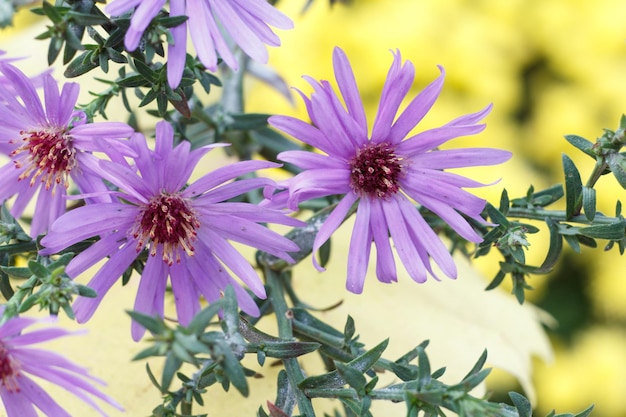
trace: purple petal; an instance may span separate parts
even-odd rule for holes
[[[159,247],[156,254],[148,258],[140,280],[134,304],[133,310],[146,315],[163,317],[164,312],[162,306],[169,269],[166,264],[162,259],[162,249]],[[139,341],[144,334],[146,329],[138,323],[133,320],[131,327],[131,334],[134,341]]]
[[[194,280],[190,277],[186,266],[182,264],[175,264],[170,267],[171,282],[176,308],[178,321],[184,326],[188,325],[200,308],[199,298],[200,296],[196,289]]]
[[[28,377],[22,375],[19,380],[20,393],[10,400],[12,403],[19,402],[24,402],[23,407],[19,406],[19,413],[15,410],[13,415],[9,409],[16,404],[9,406],[3,397],[3,401],[7,409],[8,416],[31,417],[35,417],[38,415],[30,404],[33,404],[48,416],[71,417],[71,415],[55,402],[49,394]]]
[[[489,104],[483,109],[477,112],[466,115],[461,116],[453,120],[446,124],[446,126],[461,126],[466,125],[475,124],[481,121],[489,114],[493,107],[493,104]]]
[[[376,249],[377,256],[376,267],[376,274],[379,281],[388,283],[397,281],[397,274],[392,250],[389,238],[389,230],[385,218],[383,203],[380,199],[371,199],[371,206],[370,225]]]
[[[443,67],[439,66],[441,73],[439,77],[425,88],[415,97],[398,118],[392,127],[388,135],[387,141],[395,144],[400,142],[423,118],[433,106],[442,89],[445,76],[445,72]]]
[[[509,160],[512,154],[508,151],[490,148],[462,148],[464,149],[445,150],[441,150],[418,154],[414,155],[411,159],[411,164],[420,168],[441,169],[445,169],[476,166],[486,166],[499,164]]]
[[[235,178],[255,171],[261,169],[278,167],[281,165],[270,162],[258,160],[249,160],[231,164],[217,169],[205,175],[193,183],[185,190],[184,195],[192,197],[201,195],[217,186]]]
[[[265,290],[259,277],[255,271],[240,253],[235,250],[226,240],[217,233],[207,228],[200,228],[198,231],[198,242],[205,246],[205,250],[212,252],[238,277],[258,296],[265,296]]]
[[[383,203],[382,207],[388,227],[399,257],[412,279],[419,283],[425,282],[427,278],[425,269],[415,245],[417,244],[421,245],[421,242],[414,242],[411,238],[400,205],[403,197],[393,197]]]
[[[304,170],[315,169],[340,169],[345,168],[347,164],[341,160],[324,155],[318,154],[313,152],[293,150],[294,151],[285,151],[278,154],[277,159],[284,162],[290,163]]]
[[[180,83],[185,66],[187,45],[187,21],[170,29],[174,44],[169,44],[168,49],[167,78],[170,88],[175,89]],[[170,16],[185,16],[185,2],[181,1],[175,1],[170,3]]]
[[[447,248],[418,212],[417,208],[412,205],[406,198],[399,199],[398,204],[406,225],[411,228],[415,237],[413,245],[422,247],[426,249],[428,253],[447,276],[451,278],[456,278],[457,273],[456,266]]]
[[[347,56],[341,48],[335,47],[333,51],[333,64],[336,81],[349,112],[352,117],[357,123],[361,130],[363,136],[367,136],[367,122],[364,109],[354,75]]]
[[[54,253],[84,239],[96,236],[112,231],[116,229],[127,230],[128,226],[134,222],[138,211],[137,207],[132,205],[116,203],[103,203],[84,206],[70,211],[60,218],[51,226],[49,234],[41,240],[41,244]]]
[[[371,140],[376,143],[386,142],[395,143],[389,136],[393,122],[402,101],[410,89],[414,78],[415,72],[413,64],[409,61],[406,61],[404,66],[402,66],[402,59],[399,51],[396,51],[392,65],[388,73],[382,92],[379,106],[372,130]]]
[[[418,153],[422,153],[426,151],[434,149],[446,142],[450,140],[458,137],[476,134],[484,130],[486,125],[449,126],[444,126],[437,128],[427,130],[419,133],[399,143],[396,149],[398,154],[408,156],[412,156]]]
[[[371,205],[368,198],[362,198],[359,202],[354,225],[350,242],[348,257],[348,267],[346,287],[350,292],[357,294],[362,293],[368,266],[371,249],[372,240],[372,236],[370,232],[371,210]]]
[[[117,232],[105,236],[83,251],[74,257],[67,266],[65,271],[70,277],[75,278],[89,268],[105,258],[112,255],[120,249],[120,245],[125,242],[125,232]],[[40,251],[41,255],[49,254],[47,248]],[[133,242],[127,244],[132,246]]]
[[[78,297],[73,306],[76,317],[77,323],[83,323],[89,320],[95,312],[106,293],[129,266],[138,255],[136,249],[131,245],[126,245],[111,257],[95,274],[88,284],[97,294],[97,298]]]
[[[355,193],[347,193],[324,222],[320,228],[315,238],[312,251],[313,253],[312,260],[315,267],[320,271],[325,270],[318,263],[315,255],[319,249],[330,237],[344,221],[353,204],[357,201],[358,197]]]
[[[227,2],[219,1],[210,1],[212,10],[217,16],[232,38],[246,54],[255,60],[263,63],[267,63],[268,55],[267,50],[263,44],[256,35],[234,10],[232,5]]]

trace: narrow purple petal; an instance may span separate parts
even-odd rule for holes
[[[412,279],[419,283],[425,282],[427,278],[426,274],[426,270],[421,260],[418,252],[415,246],[416,243],[421,245],[421,242],[413,242],[409,233],[400,205],[401,197],[395,197],[385,202],[383,206],[383,210],[387,224],[397,252],[402,262]]]
[[[68,125],[75,110],[75,106],[78,99],[80,88],[79,83],[65,83],[63,86],[57,109],[58,125],[63,126]],[[46,101],[46,111],[48,114],[49,119],[50,117],[50,109]]]
[[[430,129],[419,133],[401,142],[397,147],[397,153],[401,155],[412,156],[418,153],[422,153],[435,148],[450,140],[458,137],[476,134],[484,130],[486,125],[467,125],[465,126],[446,126]]]
[[[371,140],[376,143],[386,142],[395,143],[389,136],[392,126],[394,120],[402,101],[410,89],[414,78],[415,72],[413,64],[408,60],[402,66],[402,59],[399,51],[396,51],[392,65],[388,73],[386,81],[384,85],[377,114],[374,123],[372,131]]]
[[[12,83],[17,93],[21,98],[28,113],[33,120],[42,125],[47,124],[47,119],[39,97],[32,83],[23,73],[13,66],[6,64],[0,64],[0,70]],[[46,74],[45,78],[50,78],[53,76]]]
[[[412,205],[407,199],[398,199],[398,204],[406,225],[413,230],[413,234],[418,241],[414,240],[414,245],[423,247],[447,276],[451,278],[456,278],[457,273],[456,266],[447,248],[418,212],[417,208]]]
[[[312,250],[313,254],[312,258],[314,266],[320,271],[325,270],[317,262],[315,255],[319,249],[330,237],[344,221],[353,204],[357,201],[358,197],[355,193],[347,193],[337,205],[320,228],[315,238]]]
[[[439,66],[441,73],[439,77],[420,92],[411,102],[401,114],[393,125],[388,135],[387,140],[391,143],[399,143],[423,118],[427,114],[434,104],[442,89],[445,76],[445,72],[443,67]]]
[[[264,45],[255,34],[233,9],[231,3],[219,1],[210,1],[211,8],[218,17],[220,21],[234,40],[248,56],[255,60],[263,63],[267,63],[268,55],[267,50]]]
[[[377,256],[376,267],[376,274],[379,281],[388,283],[397,281],[397,273],[389,237],[389,229],[386,222],[384,213],[383,202],[377,199],[371,199],[370,206],[371,204],[370,226],[376,249]]]
[[[466,115],[461,116],[447,123],[446,126],[461,126],[466,125],[475,124],[483,120],[491,111],[493,107],[493,104],[490,104],[483,109],[477,112]]]
[[[205,175],[193,183],[185,190],[184,194],[191,197],[201,195],[217,186],[242,175],[262,169],[277,167],[281,165],[270,162],[258,160],[250,160],[234,163],[217,169]]]
[[[333,51],[333,66],[337,83],[350,114],[357,123],[361,130],[361,135],[366,136],[368,127],[364,108],[360,98],[360,94],[351,66],[345,53],[341,48],[335,47]]]
[[[354,226],[350,242],[348,257],[348,266],[346,288],[351,292],[357,294],[362,293],[368,266],[371,249],[372,240],[372,236],[370,232],[371,212],[371,204],[368,198],[362,198],[359,202]]]
[[[346,167],[346,163],[341,160],[324,155],[318,154],[311,152],[294,150],[292,151],[285,151],[278,154],[277,159],[284,162],[290,163],[304,170],[315,169],[340,169]]]
[[[42,388],[29,378],[24,376],[25,377],[20,378],[20,389],[24,397],[28,398],[28,401],[44,412],[47,416],[71,417],[71,415],[55,402],[53,398]]]
[[[252,292],[259,296],[265,296],[265,290],[259,277],[252,267],[239,252],[237,252],[222,236],[207,228],[201,228],[198,232],[198,241],[217,256],[226,266],[250,288]]]
[[[120,232],[116,232],[105,236],[73,258],[67,266],[65,271],[70,277],[75,278],[82,273],[101,260],[113,254],[119,249],[125,238],[124,234]],[[45,255],[50,254],[48,250],[41,250],[39,253]]]
[[[173,264],[170,268],[172,290],[176,307],[177,317],[181,325],[185,326],[188,325],[200,308],[199,298],[200,296],[195,287],[195,282],[191,278],[185,265],[181,264]]]
[[[186,57],[187,43],[187,21],[170,29],[174,44],[169,44],[168,49],[167,77],[169,86],[174,90],[180,83],[184,70]],[[185,2],[181,1],[175,1],[170,3],[170,16],[186,15],[185,6]]]
[[[61,217],[50,227],[51,232],[41,240],[41,244],[50,250],[55,252],[80,241],[84,239],[96,236],[119,228],[123,230],[131,223],[134,222],[137,212],[137,207],[131,205],[118,203],[105,203],[101,204],[94,204],[85,206],[72,210]]]
[[[111,257],[100,269],[89,282],[88,286],[92,288],[98,294],[96,298],[78,297],[73,306],[77,321],[82,324],[91,318],[106,293],[129,266],[137,256],[137,252],[133,245],[126,245]]]
[[[61,126],[62,124],[59,113],[62,102],[59,101],[59,92],[57,82],[51,77],[44,77],[44,92],[45,108],[48,119],[53,126]],[[73,110],[74,102],[68,106]],[[63,123],[67,123],[68,119],[63,120]],[[66,109],[68,105],[65,105]]]
[[[24,393],[20,392],[8,391],[3,384],[0,388],[0,397],[1,397],[8,417],[37,417],[39,416],[34,407],[32,401],[28,401],[28,397]],[[22,375],[18,376],[20,385],[24,384],[28,384],[28,378]],[[42,395],[47,395],[42,389]],[[60,417],[66,417],[62,413]]]
[[[420,168],[441,169],[445,169],[476,166],[487,166],[500,164],[509,160],[512,155],[511,152],[503,150],[490,148],[462,148],[464,149],[445,150],[441,150],[418,154],[414,155],[411,159],[411,164]]]
[[[165,288],[165,283],[167,280],[169,269],[167,265],[162,259],[162,251],[158,250],[155,256],[150,256],[147,261],[140,281],[135,300],[133,310],[146,315],[163,317],[164,312],[162,308],[156,307],[163,302],[156,303],[157,299],[161,300],[165,297],[165,292],[160,292],[159,288]],[[133,340],[139,341],[144,334],[146,329],[138,323],[133,321],[131,327],[131,333]]]

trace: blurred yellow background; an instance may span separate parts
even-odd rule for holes
[[[270,62],[291,86],[310,92],[301,75],[333,80],[331,56],[333,46],[341,46],[350,58],[367,107],[369,120],[373,120],[379,95],[395,48],[416,65],[415,94],[438,75],[437,63],[446,67],[447,77],[442,96],[420,128],[431,127],[494,103],[486,131],[475,137],[458,139],[450,146],[489,146],[513,150],[514,158],[505,166],[469,172],[472,177],[487,183],[502,178],[498,184],[478,192],[495,204],[504,186],[512,197],[523,196],[531,183],[537,190],[562,181],[561,152],[565,152],[576,162],[584,181],[594,162],[569,145],[562,136],[574,133],[593,141],[606,128],[615,129],[626,104],[626,2],[612,0],[354,0],[351,6],[336,5],[332,9],[326,0],[316,0],[306,14],[300,14],[306,0],[281,0],[279,7],[295,20],[295,30],[279,32],[284,46],[270,50]],[[532,378],[537,390],[537,415],[545,415],[554,407],[560,412],[577,412],[595,402],[595,417],[626,417],[626,304],[625,259],[616,252],[605,253],[600,249],[583,248],[583,255],[568,255],[550,277],[532,277],[529,283],[537,288],[529,298],[550,312],[561,324],[551,332],[556,357],[552,363],[536,362]],[[399,286],[383,286],[370,276],[363,297],[348,296],[338,315],[338,327],[346,313],[358,316],[357,331],[365,335],[368,329],[382,329],[396,318],[391,340],[401,340],[398,352],[407,350],[424,339],[437,339],[435,330],[417,327],[445,311],[458,318],[463,312],[452,313],[460,307],[470,309],[479,327],[499,314],[493,305],[481,312],[481,302],[463,304],[450,285],[462,284],[464,273],[457,282],[418,286],[405,277]],[[131,416],[144,416],[158,401],[158,396],[145,377],[142,364],[128,364],[128,359],[144,346],[130,342],[129,321],[121,309],[131,307],[135,288],[115,288],[88,326],[91,334],[74,338],[84,340],[85,347],[76,352],[76,339],[57,344],[63,349],[71,349],[72,357],[108,381],[119,381],[106,390],[124,404]],[[459,332],[456,339],[439,339],[428,348],[439,366],[449,364],[449,357],[437,357],[437,351],[464,346],[473,339],[464,365],[450,371],[463,375],[484,348],[472,336],[472,323],[462,321],[456,326],[438,328],[439,333]],[[15,56],[31,55],[29,74],[45,67],[45,42],[31,40],[42,28],[5,32],[0,48]],[[248,84],[247,111],[293,114],[306,118],[304,107],[297,98],[295,108],[269,87],[253,80]],[[535,345],[519,349],[550,357],[536,330],[517,330],[518,322],[504,320],[489,327],[492,334],[506,340],[489,346],[494,355],[521,344],[526,335]],[[302,271],[308,280],[302,291],[312,291],[318,303],[320,294],[336,294],[343,289],[344,259],[336,254],[326,274]],[[624,192],[609,175],[598,182],[599,209],[610,216]],[[546,234],[530,236],[529,259],[540,264],[546,248]],[[216,398],[212,415],[243,400],[236,392],[225,398],[215,388]],[[492,377],[487,388],[497,393],[516,387],[509,377]],[[256,384],[268,400],[273,398],[273,377],[269,375]],[[488,279],[495,273],[497,257],[476,262]],[[220,415],[252,415],[260,403],[248,403],[250,408],[235,414],[221,411]],[[367,341],[374,344],[388,334],[368,336]],[[528,312],[519,315],[527,322]],[[437,287],[438,295],[428,292]]]

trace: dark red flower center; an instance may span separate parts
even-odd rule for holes
[[[20,390],[19,385],[16,378],[19,374],[19,368],[18,364],[10,355],[7,348],[4,345],[0,344],[0,379],[2,384],[8,392],[17,392]]]
[[[394,194],[399,191],[398,181],[402,171],[402,159],[395,154],[394,149],[389,143],[368,143],[357,151],[356,156],[349,161],[351,172],[350,185],[354,192],[360,195],[368,195],[379,198],[386,198]]]
[[[11,153],[11,157],[18,157],[14,159],[15,167],[20,168],[27,166],[23,173],[19,176],[19,181],[30,177],[30,185],[33,186],[39,177],[47,190],[54,185],[63,183],[66,189],[69,185],[69,172],[77,165],[76,156],[76,151],[71,142],[71,136],[63,129],[50,127],[39,130],[26,131],[20,132],[22,137],[20,141],[21,145]]]
[[[155,256],[157,252],[157,247],[161,244],[163,251],[163,260],[170,265],[181,260],[181,250],[191,257],[194,253],[193,243],[197,235],[196,230],[200,225],[197,215],[189,200],[176,193],[171,194],[164,192],[154,197],[141,209],[132,231],[134,237],[139,239],[137,247],[138,251],[151,241],[150,255]]]

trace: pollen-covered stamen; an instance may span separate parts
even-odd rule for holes
[[[17,379],[16,379],[19,375],[19,363],[10,355],[6,346],[0,343],[0,382],[8,392],[18,392],[20,389]]]
[[[150,255],[155,256],[157,252],[157,247],[161,244],[163,255],[163,260],[170,265],[181,260],[181,250],[191,257],[194,253],[193,241],[198,237],[196,230],[200,225],[197,215],[191,205],[189,200],[176,193],[171,194],[163,192],[152,198],[147,204],[143,206],[137,218],[132,231],[133,236],[138,239],[137,247],[138,251],[150,242]]]
[[[18,179],[22,180],[30,177],[30,186],[34,185],[39,177],[48,191],[54,185],[63,183],[65,188],[69,187],[69,172],[77,166],[76,150],[72,144],[71,137],[64,129],[51,127],[39,130],[21,131],[21,140],[15,141],[22,143],[19,147],[11,152],[10,156],[15,157],[14,162],[17,168],[26,167]]]
[[[378,198],[386,198],[394,194],[399,191],[398,181],[402,171],[402,159],[395,154],[394,149],[389,143],[368,143],[357,151],[356,156],[349,161],[351,172],[351,176],[350,185],[354,192],[360,195],[366,194]]]

